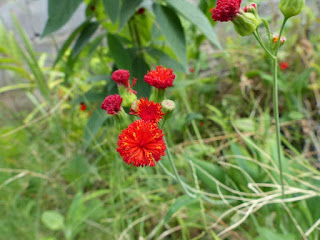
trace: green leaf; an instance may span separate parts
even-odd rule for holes
[[[92,115],[88,121],[86,126],[84,130],[84,147],[87,148],[94,138],[103,124],[104,122],[108,117],[107,113],[101,109],[97,109]]]
[[[183,66],[178,62],[169,56],[164,52],[158,49],[154,48],[147,48],[146,51],[149,55],[157,61],[157,65],[161,65],[167,68],[171,68],[173,69],[175,73],[180,72],[185,72],[185,70]]]
[[[166,38],[169,45],[174,51],[176,55],[181,63],[185,67],[185,71],[187,68],[186,43],[184,31],[182,26],[180,20],[176,14],[172,9],[155,3],[153,6],[154,12],[156,17],[156,21],[162,33]]]
[[[25,46],[26,50],[25,52],[22,48],[18,48],[27,63],[32,72],[34,76],[34,78],[43,97],[48,98],[50,97],[50,90],[45,76],[43,72],[38,63],[38,62],[35,51],[34,51],[30,42],[27,36],[19,23],[17,19],[13,14],[12,18],[15,25],[18,30],[19,34],[21,37]]]
[[[74,60],[79,54],[83,48],[88,42],[97,29],[99,25],[99,23],[97,22],[91,22],[85,26],[82,30],[72,50],[72,54],[71,55]]]
[[[109,189],[104,189],[102,190],[98,190],[88,194],[89,195],[84,196],[83,199],[84,202],[100,197],[111,192],[110,191]]]
[[[121,30],[131,17],[135,14],[136,10],[142,2],[142,0],[123,0],[123,1],[120,12],[120,19],[119,30]]]
[[[239,130],[247,132],[253,132],[255,131],[257,127],[255,121],[253,119],[247,118],[239,118],[241,119],[237,119],[233,121],[235,128],[236,126]]]
[[[197,168],[196,169],[196,173],[200,181],[209,189],[213,192],[217,192],[217,190],[216,183],[209,177],[211,176],[223,183],[225,182],[225,172],[223,168],[219,167],[219,166],[209,162],[192,159],[192,161],[199,167]]]
[[[45,226],[49,228],[49,229],[54,231],[57,230],[62,230],[64,227],[64,217],[59,213],[56,211],[52,210],[50,211],[46,211],[42,214],[41,219],[41,220]]]
[[[86,79],[86,82],[93,83],[91,82],[96,82],[108,79],[109,77],[110,79],[110,75],[103,74],[101,75],[97,75],[90,77]]]
[[[200,9],[195,6],[187,1],[183,0],[166,0],[167,3],[171,6],[184,17],[196,26],[197,26],[200,31],[207,37],[209,41],[217,47],[217,48],[222,49],[220,43],[217,38],[212,26],[209,21]]]
[[[122,44],[119,40],[115,35],[109,33],[107,37],[108,37],[108,44],[110,53],[116,64],[118,68],[130,70],[132,69],[132,63],[129,52],[124,48]]]
[[[138,56],[133,60],[132,76],[137,78],[138,79],[136,84],[134,87],[134,88],[137,92],[138,99],[140,97],[149,97],[150,95],[151,90],[151,86],[147,84],[144,80],[144,76],[147,72],[149,70],[149,66],[148,65],[145,61],[142,56]]]
[[[79,27],[75,29],[69,37],[64,43],[60,50],[59,49],[58,55],[54,63],[54,66],[58,63],[65,53],[71,44],[74,40],[79,34],[89,23],[88,21],[84,21]]]
[[[185,196],[180,197],[176,199],[176,200],[171,206],[168,210],[165,216],[164,220],[164,224],[165,224],[169,221],[171,217],[183,207],[187,206],[196,202],[199,201],[199,200],[195,198],[191,198],[185,195]]]
[[[283,234],[282,234],[275,232],[275,229],[270,229],[262,227],[260,227],[257,229],[259,233],[259,237],[255,238],[255,240],[274,240],[278,239],[285,240],[293,240],[297,239],[294,235],[289,233]]]
[[[120,6],[120,0],[103,0],[103,2],[104,8],[108,16],[109,16],[111,20],[115,25],[115,23],[117,20],[119,12]]]
[[[90,166],[87,160],[88,159],[81,155],[79,156],[75,156],[69,163],[63,173],[64,178],[70,183],[75,182],[77,186],[82,187],[85,183],[90,170]]]
[[[83,0],[48,0],[48,16],[49,16],[46,23],[45,29],[43,30],[42,37],[44,37],[54,32],[62,27],[71,17],[82,1]]]

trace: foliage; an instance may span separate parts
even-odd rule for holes
[[[2,107],[0,114],[0,199],[1,209],[0,232],[4,239],[91,239],[164,239],[320,239],[317,223],[320,216],[318,204],[320,191],[318,111],[319,91],[319,36],[311,33],[320,25],[311,19],[318,18],[310,11],[301,18],[295,17],[289,29],[297,29],[282,48],[279,58],[291,66],[279,74],[280,106],[280,117],[282,141],[281,152],[284,161],[285,201],[281,200],[276,152],[275,131],[272,121],[272,82],[271,63],[265,54],[248,38],[228,37],[224,39],[222,51],[207,11],[214,1],[200,1],[199,9],[182,0],[156,1],[150,9],[145,1],[85,0],[87,19],[74,30],[59,51],[52,67],[45,65],[47,55],[34,52],[30,42],[17,22],[18,35],[13,34],[0,25],[0,68],[9,71],[15,82],[11,85],[0,88],[0,93],[22,90],[31,106],[23,111]],[[170,171],[168,158],[161,160],[164,168],[134,168],[123,164],[115,150],[118,132],[112,126],[114,121],[100,111],[99,106],[106,95],[116,93],[117,89],[109,75],[117,68],[127,68],[139,79],[136,89],[139,95],[148,96],[149,90],[142,80],[145,73],[158,64],[173,68],[178,77],[168,94],[176,103],[176,111],[165,127],[168,143],[182,179],[191,186],[198,198],[193,199],[183,194],[177,180]],[[43,35],[47,35],[63,26],[72,15],[79,1],[68,7],[65,0],[58,4],[56,0],[49,5],[49,19]],[[203,45],[206,39],[215,46],[212,54]],[[62,8],[63,17],[54,21],[56,8]],[[82,101],[88,106],[84,112],[78,108]],[[140,7],[147,8],[144,14],[136,14]],[[22,44],[18,44],[18,37],[22,38]]]

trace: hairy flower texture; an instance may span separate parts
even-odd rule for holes
[[[149,101],[148,99],[142,98],[137,101],[136,102],[134,108],[131,108],[130,114],[138,115],[141,119],[145,121],[149,121],[153,123],[157,123],[163,118],[162,116],[166,114],[162,112],[162,107],[160,103],[157,103],[153,101]]]
[[[130,74],[129,70],[126,70],[121,69],[114,71],[111,76],[111,77],[117,84],[127,86],[125,87],[129,87],[129,82]]]
[[[123,130],[119,137],[118,146],[117,150],[125,162],[130,165],[131,163],[135,166],[155,166],[156,162],[158,162],[165,153],[166,146],[163,137],[164,135],[162,130],[158,128],[157,124],[141,120],[137,120],[129,125],[127,129]]]
[[[116,82],[118,86],[124,86],[131,92],[135,94],[136,94],[136,91],[132,90],[132,87],[136,84],[137,80],[136,78],[133,78],[132,84],[130,86],[130,74],[129,70],[126,70],[121,69],[114,71],[111,76],[112,79]]]
[[[175,74],[173,74],[173,70],[169,68],[168,69],[163,67],[164,66],[158,66],[157,65],[156,70],[147,71],[149,72],[144,76],[144,81],[148,83],[150,85],[156,88],[161,89],[166,89],[167,87],[171,87],[175,78]]]
[[[241,3],[241,0],[217,0],[217,2],[216,9],[215,7],[212,11],[212,17],[214,21],[218,21],[223,22],[231,21],[239,12]]]
[[[123,99],[118,95],[116,93],[115,95],[111,95],[107,96],[101,106],[101,109],[106,110],[108,114],[115,115],[121,110],[121,104]]]

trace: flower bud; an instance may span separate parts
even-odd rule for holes
[[[172,114],[175,109],[175,105],[174,101],[167,99],[166,99],[161,102],[162,110],[165,114],[164,118],[165,120],[171,117]]]
[[[237,15],[232,21],[234,25],[236,31],[242,36],[248,36],[250,35],[257,29],[261,22],[261,19],[256,17],[253,13],[248,12],[244,12],[241,10],[240,14],[237,14]]]
[[[123,99],[122,106],[125,107],[130,107],[135,100],[137,100],[137,97],[135,93],[131,91],[127,88],[124,86],[118,86],[119,93],[120,95]]]
[[[255,3],[251,3],[250,5],[243,8],[243,11],[246,12],[254,14],[257,20],[259,20],[260,21],[259,25],[261,23],[261,20],[258,14],[257,8],[257,4]]]
[[[272,40],[273,46],[272,44],[272,48],[274,51],[277,45],[278,40],[279,42],[279,35],[280,34],[276,33],[274,34],[273,35]],[[280,38],[280,46],[281,46],[286,42],[287,38],[283,36]]]
[[[301,13],[305,5],[305,0],[280,0],[280,2],[279,6],[280,10],[284,16],[285,18],[289,18],[297,15]]]
[[[125,112],[121,105],[122,105],[123,99],[119,95],[115,94],[114,95],[110,95],[106,97],[104,101],[102,103],[100,108],[106,111],[109,115],[113,115],[114,117],[115,122],[118,126],[120,129],[125,127],[128,123],[128,116]]]

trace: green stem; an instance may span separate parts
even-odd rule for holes
[[[282,198],[284,198],[284,190],[283,169],[282,161],[281,148],[281,135],[280,128],[279,111],[278,90],[278,63],[277,58],[278,50],[280,46],[280,41],[283,30],[287,20],[287,18],[284,18],[279,35],[279,39],[276,46],[274,53],[274,54],[271,53],[269,49],[267,49],[263,43],[259,33],[257,29],[253,34],[259,43],[260,45],[265,51],[272,59],[273,79],[273,100],[274,116],[276,128],[276,132],[277,152],[277,156],[279,164],[280,178],[281,190],[282,194]]]
[[[265,46],[263,43],[259,33],[258,34],[258,30],[255,31],[257,32],[253,32],[253,34],[260,45],[271,58],[274,59],[275,57]]]
[[[284,18],[281,28],[279,35],[278,41],[277,44],[275,51],[275,57],[277,57],[279,47],[280,47],[281,42],[281,38],[283,31],[285,25],[287,20],[288,20],[288,18]]]
[[[281,188],[282,194],[282,198],[284,198],[284,193],[283,174],[283,170],[282,161],[281,148],[280,129],[279,113],[278,96],[278,87],[277,68],[277,58],[273,59],[273,102],[274,114],[276,129],[277,150],[277,155],[279,163],[280,176]]]
[[[177,169],[172,158],[167,142],[164,136],[164,140],[166,145],[166,150],[169,161],[172,167],[176,178],[179,183],[186,194],[191,198],[196,198],[196,195],[193,194],[189,192],[185,185],[185,184],[180,177]]]
[[[282,160],[281,147],[281,140],[280,125],[279,114],[278,93],[278,71],[277,73],[278,68],[278,64],[277,60],[278,50],[280,46],[281,38],[282,33],[287,20],[287,18],[284,18],[279,35],[279,38],[276,46],[275,53],[275,57],[273,60],[273,95],[274,115],[276,127],[276,131],[277,149],[277,154],[279,163],[280,179],[281,184],[282,198],[284,198],[284,189],[283,170]]]

